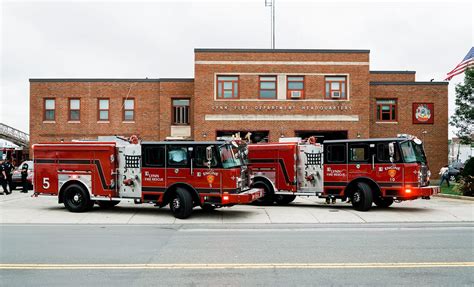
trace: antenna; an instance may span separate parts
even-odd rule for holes
[[[265,0],[265,7],[271,7],[271,35],[272,33],[271,40],[271,48],[274,49],[275,49],[275,0]]]

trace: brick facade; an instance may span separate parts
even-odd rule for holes
[[[399,133],[411,133],[423,139],[431,168],[434,172],[447,162],[448,149],[447,138],[448,131],[447,84],[434,82],[415,82],[415,71],[370,71],[369,50],[275,50],[195,49],[195,79],[30,79],[30,133],[31,143],[77,139],[91,139],[103,135],[124,135],[138,134],[143,140],[163,140],[190,132],[182,138],[198,140],[214,140],[219,132],[234,131],[268,132],[268,141],[275,142],[282,136],[292,137],[303,132],[328,135],[339,131],[347,134],[347,138],[392,137]],[[238,99],[217,99],[217,76],[238,76]],[[434,103],[434,124],[413,124],[412,104],[416,103]],[[397,121],[381,122],[376,119],[377,99],[396,99]],[[328,98],[326,94],[326,79],[330,76],[341,76],[346,78],[346,99]],[[173,99],[189,99],[189,126],[173,125]],[[277,80],[276,99],[259,99],[259,80],[260,76],[273,76]],[[288,76],[304,76],[304,90],[302,99],[288,99],[287,87]],[[68,101],[71,97],[81,99],[80,122],[68,121]],[[126,97],[135,99],[134,121],[123,121],[123,101]],[[108,122],[98,120],[98,98],[108,98],[110,103]],[[44,121],[44,98],[55,98],[55,121]]]

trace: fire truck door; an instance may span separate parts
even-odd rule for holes
[[[119,176],[118,180],[120,185],[119,193],[120,197],[131,198],[141,198],[142,183],[141,174],[141,146],[137,144],[132,144],[124,147],[119,148]]]
[[[168,145],[166,153],[167,162],[166,171],[166,182],[168,187],[176,183],[192,183],[191,171],[190,169],[191,165],[191,161],[192,147],[185,145]]]

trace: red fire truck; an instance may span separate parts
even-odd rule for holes
[[[132,199],[137,203],[153,203],[161,207],[168,204],[175,217],[183,219],[189,217],[194,206],[200,206],[204,209],[209,210],[220,207],[249,203],[263,196],[263,190],[251,187],[251,175],[242,158],[243,153],[247,153],[246,148],[238,145],[234,142],[139,142],[135,137],[132,144],[121,140],[109,141],[53,143],[37,144],[33,146],[35,172],[34,177],[35,195],[48,195],[57,196],[59,203],[63,203],[68,210],[74,212],[83,212],[91,209],[95,203],[104,208],[113,207],[122,199]]]
[[[264,188],[265,195],[257,202],[267,204],[287,204],[293,201],[297,195],[308,196],[315,195],[326,199],[327,203],[335,203],[336,199],[346,200],[350,201],[355,209],[361,211],[368,211],[374,202],[378,207],[388,207],[395,201],[413,200],[418,198],[429,199],[431,195],[439,193],[439,186],[429,186],[430,173],[421,141],[415,137],[405,135],[394,138],[339,140],[325,140],[324,145],[317,143],[313,137],[307,141],[295,140],[286,143],[264,144],[250,144],[248,157],[249,167],[254,175],[254,187]]]

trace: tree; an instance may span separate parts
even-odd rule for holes
[[[464,84],[458,84],[455,89],[456,93],[456,97],[455,101],[456,107],[454,115],[451,118],[450,124],[458,129],[456,134],[460,139],[462,144],[469,144],[473,143],[474,127],[474,94],[473,96],[474,88],[474,69],[472,68],[466,70],[465,75]]]

